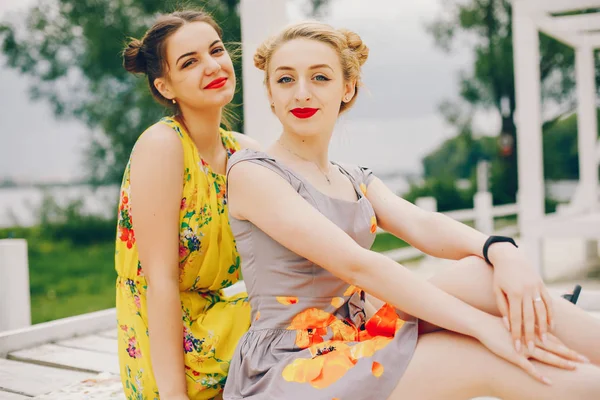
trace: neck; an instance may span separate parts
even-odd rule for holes
[[[292,153],[297,157],[313,163],[319,167],[322,171],[328,171],[330,165],[328,152],[329,148],[329,136],[316,135],[312,137],[305,137],[284,131],[279,139],[279,143],[283,148]]]
[[[218,107],[218,112],[214,109],[200,111],[192,109],[182,109],[178,119],[183,122],[185,128],[197,147],[199,152],[207,155],[212,154],[217,151],[222,147],[220,132],[219,130],[220,126],[222,110]]]

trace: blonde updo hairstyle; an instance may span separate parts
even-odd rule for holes
[[[295,39],[306,39],[319,41],[332,47],[339,55],[344,78],[348,82],[356,82],[356,92],[349,102],[340,102],[340,113],[349,109],[355,102],[361,82],[361,68],[368,58],[369,50],[357,33],[344,29],[335,29],[329,25],[316,22],[305,22],[290,26],[278,34],[268,39],[259,46],[254,56],[254,65],[265,72],[265,85],[269,86],[269,64],[274,53],[282,44]]]

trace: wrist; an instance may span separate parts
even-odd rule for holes
[[[486,241],[484,245],[482,250],[485,261],[491,266],[494,266],[496,262],[504,256],[504,255],[509,254],[518,247],[512,238],[503,236],[497,236],[491,235]]]

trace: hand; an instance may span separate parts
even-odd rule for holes
[[[533,351],[535,345],[536,325],[539,339],[544,343],[547,339],[548,332],[554,328],[552,300],[541,278],[533,268],[522,251],[507,243],[496,243],[490,247],[489,256],[494,266],[493,288],[497,304],[505,325],[510,330],[516,351],[520,352],[522,346],[527,345],[529,352]]]
[[[537,337],[532,351],[527,348],[523,348],[519,353],[512,345],[512,341],[511,334],[504,327],[500,318],[490,316],[489,320],[485,321],[478,326],[476,337],[481,343],[493,353],[513,364],[517,365],[538,381],[550,385],[551,381],[546,377],[542,376],[530,359],[534,359],[546,364],[569,370],[577,369],[574,360],[584,360],[581,356],[566,347],[556,338],[552,335],[547,335],[549,336],[544,345]]]

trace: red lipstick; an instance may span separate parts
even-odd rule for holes
[[[309,118],[313,116],[318,110],[317,108],[296,108],[291,110],[291,113],[298,118],[303,119]]]
[[[223,78],[218,78],[212,81],[207,85],[203,88],[206,89],[217,89],[223,87],[227,81],[227,78],[225,77],[221,77]]]

